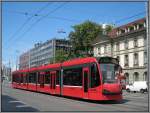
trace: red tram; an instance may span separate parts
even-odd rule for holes
[[[99,58],[90,57],[86,58],[80,58],[63,62],[64,63],[48,64],[50,65],[41,66],[24,70],[19,70],[12,73],[12,86],[13,88],[17,88],[34,91],[65,96],[69,96],[73,97],[86,99],[93,100],[121,100],[122,98],[122,88],[120,82],[118,78],[120,71],[119,61],[115,58],[109,57],[101,57]]]

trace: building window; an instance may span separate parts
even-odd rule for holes
[[[129,27],[131,32],[132,31],[134,30],[134,27],[132,26]]]
[[[148,80],[147,73],[148,72],[144,72],[143,77],[143,81],[147,81]]]
[[[147,52],[144,52],[144,64],[147,64]]]
[[[143,28],[144,26],[144,24],[139,24],[139,29]]]
[[[100,55],[101,54],[100,47],[98,47],[98,54]]]
[[[106,55],[107,51],[107,47],[108,46],[104,45],[104,52]]]
[[[119,51],[119,43],[116,43],[116,51]]]
[[[134,66],[137,66],[138,64],[138,54],[136,52],[134,55]]]
[[[129,73],[126,73],[124,74],[126,78],[126,84],[129,84]]]
[[[137,39],[134,39],[134,47],[138,47],[138,43]]]
[[[147,44],[147,40],[148,39],[144,38],[144,45],[146,48]]]
[[[119,56],[115,57],[120,61],[120,57]]]
[[[125,44],[125,49],[128,49],[128,41],[126,39]]]
[[[135,72],[133,76],[134,77],[133,80],[135,81],[139,81],[139,73],[137,72]]]
[[[129,63],[127,62],[129,62],[128,55],[125,55],[125,65],[123,66],[127,67]]]

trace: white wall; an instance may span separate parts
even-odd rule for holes
[[[97,57],[97,49],[99,48],[95,47],[94,48],[94,56]]]
[[[123,69],[124,67],[124,55],[120,55],[120,64]]]
[[[107,52],[110,56],[111,54],[111,45],[109,44],[107,44]]]
[[[124,50],[125,48],[125,43],[124,42],[120,42],[119,46],[119,50]]]
[[[129,40],[129,44],[128,42],[129,46],[128,44],[129,49],[133,48],[134,46],[134,41],[133,40]]]
[[[138,39],[138,47],[144,46],[144,37],[143,39],[142,37]]]
[[[104,46],[101,46],[101,54],[104,54]]]
[[[116,44],[114,44],[113,47],[113,51],[116,51]]]
[[[129,67],[133,67],[133,62],[134,64],[133,60],[134,62],[133,57],[133,53],[129,53]]]
[[[139,60],[138,58],[139,64],[139,66],[144,66],[144,52],[142,51],[141,50],[138,54],[139,58],[138,56]]]

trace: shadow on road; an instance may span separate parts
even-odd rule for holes
[[[15,99],[11,97],[6,95],[2,95],[1,99],[2,97],[2,99],[1,103],[2,101],[1,105],[2,103],[2,107],[1,111],[4,112],[35,112],[40,111],[36,109],[28,106],[20,101]]]
[[[108,100],[110,101],[101,101],[89,100],[78,98],[66,96],[62,96],[58,95],[50,94],[42,92],[37,92],[28,90],[20,89],[18,90],[30,91],[28,92],[33,92],[41,94],[49,95],[58,97],[62,98],[71,99],[73,100],[86,102],[98,104],[122,104],[130,101],[131,100],[124,99],[120,101]]]
[[[111,100],[103,101],[89,100],[82,99],[78,98],[70,97],[62,96],[63,98],[72,99],[74,100],[86,102],[98,104],[122,104],[130,101],[131,100],[124,99],[119,101]],[[59,95],[59,97],[60,97],[60,96]]]

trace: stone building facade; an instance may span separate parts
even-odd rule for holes
[[[126,84],[131,83],[135,81],[146,81],[148,80],[147,69],[147,48],[146,44],[147,40],[146,35],[146,20],[147,19],[143,18],[127,24],[113,29],[112,32],[109,33],[108,36],[103,36],[97,37],[93,45],[94,47],[94,55],[95,57],[106,56],[111,56],[119,59],[120,63],[121,67],[122,66],[124,74],[126,77]]]

